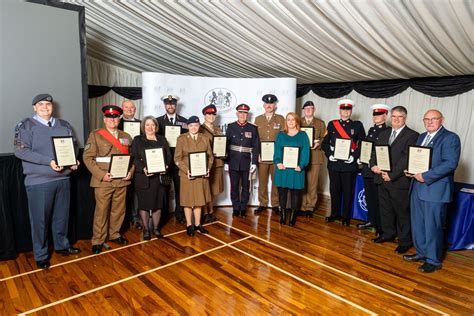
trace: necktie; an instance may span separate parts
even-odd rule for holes
[[[423,146],[428,146],[429,143],[431,139],[431,136],[429,135],[428,134],[425,140],[422,145]]]
[[[397,134],[395,130],[394,130],[391,135],[389,140],[389,144],[390,146],[396,137],[396,133]]]
[[[52,127],[52,125],[51,121],[47,121],[49,122],[47,123],[49,127]]]
[[[174,118],[171,117],[170,120],[171,124],[174,125]]]

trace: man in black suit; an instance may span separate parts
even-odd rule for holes
[[[394,241],[398,235],[399,244],[395,251],[396,253],[401,254],[406,253],[412,246],[409,195],[409,188],[410,184],[409,179],[405,176],[404,171],[407,167],[408,160],[408,147],[415,144],[419,134],[406,126],[407,111],[405,107],[401,106],[397,106],[391,109],[391,123],[392,127],[387,129],[381,133],[378,140],[375,145],[390,145],[391,171],[383,171],[377,164],[376,154],[373,153],[370,163],[371,170],[375,173],[374,180],[378,187],[381,223],[383,234],[372,240],[376,243],[383,243],[389,241]]]
[[[187,118],[181,116],[176,113],[176,107],[179,100],[179,96],[169,95],[165,95],[160,99],[163,101],[166,113],[163,116],[157,117],[157,119],[159,126],[158,134],[166,137],[166,126],[180,126],[181,128],[180,134],[182,134],[188,131],[187,126]],[[176,166],[173,158],[168,170],[173,179],[175,200],[175,217],[178,223],[184,223],[184,211],[180,204],[180,189],[179,170]],[[168,136],[167,140],[170,146],[172,157],[174,157],[176,143],[176,139],[172,139]]]

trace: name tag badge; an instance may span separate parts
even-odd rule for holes
[[[245,132],[244,136],[247,138],[252,138],[252,132]]]

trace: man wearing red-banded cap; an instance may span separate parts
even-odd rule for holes
[[[332,222],[338,219],[342,219],[342,224],[346,226],[350,226],[350,212],[352,203],[355,181],[358,169],[357,160],[360,154],[359,142],[365,138],[365,131],[361,121],[354,121],[350,119],[353,109],[355,105],[353,100],[347,99],[338,101],[340,119],[328,122],[327,133],[323,141],[322,147],[328,160],[328,169],[330,181],[331,209],[331,215],[326,218],[326,222]],[[350,140],[350,144],[349,153],[345,155],[336,155],[336,139],[343,139]],[[341,201],[341,194],[342,192],[343,201]]]

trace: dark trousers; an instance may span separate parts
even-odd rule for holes
[[[48,251],[48,240],[49,226],[51,221],[52,236],[55,250],[67,249],[70,245],[67,238],[69,218],[70,196],[70,182],[68,178],[63,180],[55,181],[41,184],[26,186],[26,190],[28,199],[30,221],[34,256],[36,261],[46,260],[49,256]]]
[[[392,187],[388,188],[386,184],[378,185],[379,199],[381,221],[383,234],[383,237],[390,239],[398,236],[400,246],[408,246],[412,244],[409,200],[409,193],[408,189],[401,189]]]
[[[343,172],[328,170],[329,174],[330,182],[331,208],[331,216],[340,216],[341,212],[341,204],[342,204],[342,218],[345,219],[350,219],[350,212],[353,199],[355,181],[356,179],[356,172]],[[342,203],[341,202],[341,193],[343,199]]]
[[[240,170],[231,170],[230,168],[229,173],[231,188],[231,199],[232,205],[234,210],[239,211],[245,211],[247,206],[250,194],[249,189],[250,189],[249,172],[247,169],[246,171]]]
[[[294,210],[298,210],[300,205],[301,190],[299,189],[292,189],[280,187],[278,187],[280,205],[283,209],[287,207],[287,201],[288,193],[290,193],[290,201],[291,209]]]
[[[378,193],[377,185],[374,183],[373,178],[368,178],[364,177],[364,189],[367,207],[368,213],[368,221],[373,225],[377,232],[381,232],[381,224]]]

